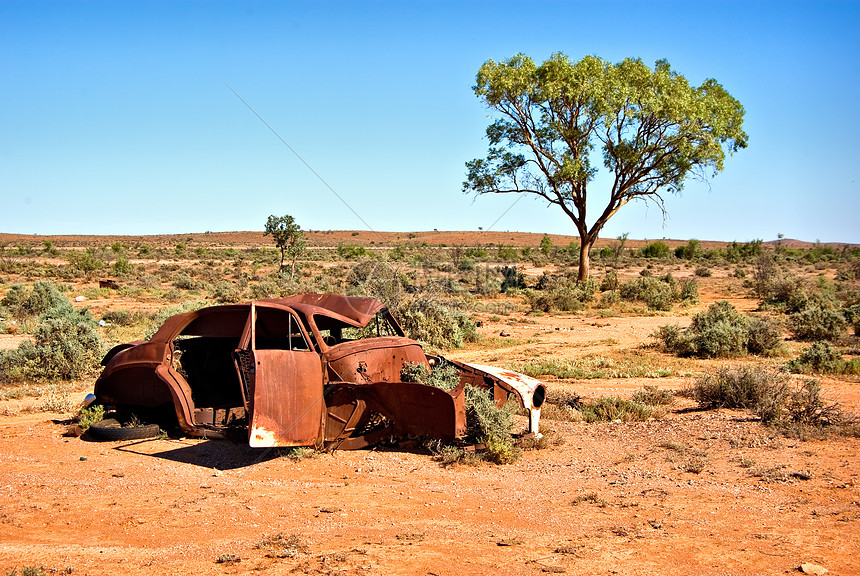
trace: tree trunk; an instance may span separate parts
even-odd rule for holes
[[[589,253],[594,240],[593,238],[588,238],[581,235],[580,250],[578,277],[578,282],[584,282],[588,280],[590,273],[590,262]]]

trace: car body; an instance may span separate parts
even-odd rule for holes
[[[94,385],[96,402],[161,420],[170,419],[188,436],[223,437],[229,432],[246,428],[251,447],[363,448],[389,436],[425,435],[451,441],[465,436],[464,388],[467,384],[485,389],[500,407],[512,394],[529,413],[529,431],[536,433],[546,388],[540,381],[521,374],[486,366],[472,365],[425,354],[418,342],[410,340],[387,308],[376,299],[329,294],[304,294],[282,299],[269,299],[204,308],[170,317],[150,339],[116,346],[103,359],[104,370]],[[402,380],[401,371],[408,362],[429,366],[447,363],[460,372],[460,385],[451,391]]]

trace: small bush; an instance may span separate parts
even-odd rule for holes
[[[697,379],[692,390],[692,397],[702,408],[736,408],[755,409],[763,404],[773,404],[775,399],[783,396],[786,385],[786,377],[759,367],[749,367],[743,366],[736,368],[722,368],[715,374],[707,374]]]
[[[672,250],[663,242],[658,241],[647,245],[639,251],[639,256],[646,258],[666,258],[672,254]]]
[[[788,363],[787,368],[790,372],[809,374],[813,373],[832,374],[860,374],[860,357],[847,362],[840,353],[827,341],[816,341],[799,356]]]
[[[230,282],[222,281],[216,285],[214,295],[215,299],[220,303],[234,303],[239,302],[242,298],[242,293],[238,286]]]
[[[694,272],[695,275],[699,277],[710,277],[712,276],[712,272],[710,268],[704,267],[697,267]]]
[[[524,279],[524,275],[520,272],[516,266],[504,266],[501,270],[503,278],[501,285],[501,292],[506,292],[510,289],[518,289],[525,288],[526,284]]]
[[[651,335],[662,342],[666,349],[683,356],[712,357],[732,357],[750,353],[764,354],[769,353],[777,347],[781,341],[781,332],[778,324],[765,318],[749,318],[737,311],[734,306],[726,301],[720,301],[711,305],[707,311],[696,314],[689,328],[683,329],[669,325],[662,326]]]
[[[803,306],[790,317],[789,326],[795,337],[801,340],[827,340],[832,341],[837,339],[845,333],[847,326],[846,317],[833,298],[816,294],[805,302]]]
[[[585,282],[578,282],[575,278],[568,276],[552,276],[544,274],[540,279],[537,286],[537,290],[528,290],[525,294],[532,312],[548,312],[558,311],[575,312],[583,309],[586,303],[592,301],[597,288],[596,283],[592,278]]]
[[[371,253],[365,247],[358,245],[346,244],[342,244],[337,246],[337,254],[342,258],[350,260],[353,260],[369,256]]]
[[[373,297],[382,302],[393,310],[399,310],[405,303],[408,281],[399,274],[395,268],[386,263],[371,259],[365,259],[353,265],[346,277],[350,295]]]
[[[434,299],[423,297],[409,299],[396,310],[396,315],[401,325],[409,336],[414,339],[425,343],[432,347],[440,348],[461,347],[465,341],[475,341],[477,337],[477,328],[474,322],[460,310]]]
[[[602,293],[609,290],[616,290],[619,285],[618,277],[615,271],[608,271],[605,275],[601,281],[599,288]]]
[[[820,384],[815,380],[808,380],[799,385],[793,385],[785,375],[768,371],[762,368],[741,367],[734,369],[724,368],[715,375],[707,375],[697,381],[691,393],[701,406],[708,408],[719,407],[748,409],[758,416],[764,424],[777,427],[785,434],[801,438],[826,434],[827,430],[835,430],[847,435],[856,435],[856,418],[846,415],[837,404],[827,404],[820,396]]]
[[[102,270],[106,267],[106,262],[102,259],[97,257],[93,248],[89,248],[82,252],[74,251],[68,252],[69,269],[74,273],[78,274],[89,275]]]
[[[748,335],[747,348],[750,353],[760,355],[767,355],[772,353],[782,345],[783,339],[783,327],[781,322],[767,317],[748,317]]]
[[[59,287],[52,282],[46,281],[35,282],[31,290],[23,284],[14,284],[0,303],[2,307],[8,310],[12,316],[19,320],[23,320],[36,317],[50,310],[66,312],[75,310],[69,299],[60,291]]]
[[[173,282],[173,286],[179,289],[184,290],[199,290],[202,286],[202,282],[196,280],[185,273],[180,273],[177,277],[175,281]]]
[[[251,284],[249,286],[251,298],[255,300],[269,298],[277,298],[283,296],[283,291],[280,285],[276,282],[269,280],[264,280],[257,283]]]
[[[127,310],[112,310],[105,313],[102,319],[109,324],[120,326],[131,326],[142,320],[142,315],[139,313],[134,313]]]
[[[44,380],[71,380],[93,375],[97,372],[105,346],[97,331],[97,326],[87,310],[76,310],[70,306],[50,309],[41,315],[33,337],[35,342],[23,341],[16,350],[0,351],[0,381],[15,381],[23,379]]]
[[[515,445],[511,434],[514,424],[512,408],[508,405],[499,409],[486,390],[466,385],[464,393],[468,440],[485,445],[486,449],[479,458],[499,464],[507,464],[516,461],[521,452]],[[431,370],[426,366],[418,363],[405,363],[401,370],[401,378],[408,382],[417,382],[447,390],[451,390],[459,384],[459,371],[451,366],[438,366]],[[465,451],[450,447],[437,451],[444,465],[459,463],[465,456]]]
[[[674,404],[675,398],[671,391],[664,389],[659,389],[657,386],[645,385],[642,390],[635,392],[631,399],[635,402],[650,406],[662,406]]]
[[[677,285],[673,277],[668,274],[660,278],[646,276],[623,283],[619,287],[619,291],[622,298],[629,301],[636,300],[644,302],[648,307],[657,310],[670,310],[673,303],[682,299],[681,294],[677,289]],[[684,299],[698,300],[698,289],[694,282],[684,284]]]
[[[103,405],[97,404],[93,404],[92,406],[82,409],[77,416],[77,422],[82,431],[85,432],[91,425],[104,419],[105,409]]]

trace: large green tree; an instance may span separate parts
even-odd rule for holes
[[[575,62],[558,52],[540,65],[521,53],[501,63],[489,60],[480,67],[474,92],[498,115],[486,130],[490,145],[487,157],[466,162],[468,174],[463,191],[479,194],[498,193],[533,193],[566,212],[581,238],[578,279],[583,282],[589,275],[589,252],[604,225],[619,209],[633,199],[652,200],[664,213],[663,192],[680,192],[687,177],[706,179],[722,170],[726,152],[732,153],[747,146],[747,136],[743,129],[744,108],[714,79],[705,80],[700,87],[693,87],[664,60],[657,61],[652,70],[639,59],[626,59],[616,65],[591,55]],[[600,212],[589,224],[586,213],[588,187],[598,173],[599,151],[603,165],[614,178]]]
[[[280,262],[280,270],[283,270],[285,258],[289,254],[290,260],[290,280],[294,279],[297,258],[306,251],[306,241],[303,232],[292,216],[288,215],[280,216],[270,215],[267,220],[264,232],[264,236],[272,236],[273,241],[279,250],[281,255]]]

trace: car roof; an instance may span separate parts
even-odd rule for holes
[[[334,294],[301,294],[274,301],[285,304],[309,318],[314,315],[323,315],[357,327],[365,327],[377,313],[387,307],[379,301],[368,297],[357,297]]]
[[[256,306],[279,308],[290,308],[309,319],[315,315],[321,315],[361,328],[368,324],[377,312],[386,308],[381,302],[372,298],[362,297],[354,297],[332,294],[301,294],[282,299],[263,299],[254,301]],[[211,306],[169,317],[150,340],[168,340],[187,328],[193,322],[199,324],[195,332],[209,326],[223,322],[228,318],[247,313],[251,303],[245,303]]]

